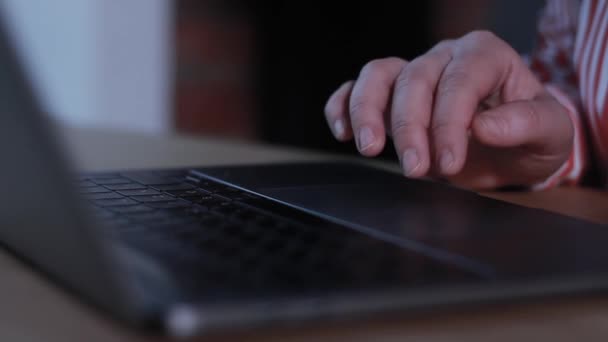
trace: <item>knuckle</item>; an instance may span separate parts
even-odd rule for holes
[[[405,62],[404,60],[396,57],[386,57],[388,58],[376,59],[372,60],[365,64],[361,70],[361,75],[367,75],[377,73],[384,73],[390,70],[392,66],[404,64]]]
[[[371,110],[369,102],[365,96],[359,96],[354,98],[353,98],[350,104],[349,109],[352,118],[353,118],[354,121],[363,116],[368,112]]]
[[[436,140],[445,140],[445,139],[450,137],[451,132],[453,128],[451,124],[446,122],[434,122],[432,125],[431,129],[432,135]]]
[[[419,127],[410,121],[402,118],[403,119],[398,119],[393,121],[391,126],[393,135],[395,137],[399,136],[404,137],[411,135],[412,131],[416,130]]]
[[[466,126],[456,121],[453,122],[449,121],[442,121],[438,122],[433,122],[431,128],[432,136],[438,141],[453,141],[455,136],[462,133],[463,135],[466,131]]]
[[[490,57],[491,58],[503,57],[512,58],[519,55],[512,47],[501,38],[494,34],[493,32],[485,30],[476,30],[478,31],[473,31],[462,37],[460,40],[463,44],[459,44],[458,54],[479,60]]]
[[[435,45],[431,50],[432,51],[439,51],[445,49],[451,48],[454,43],[454,40],[452,39],[444,39]]]
[[[430,93],[432,93],[434,89],[434,85],[429,78],[430,73],[426,64],[423,58],[419,57],[406,66],[398,76],[395,83],[394,88],[395,93],[402,92],[408,88],[415,86],[421,88]]]
[[[469,40],[477,41],[480,42],[484,42],[494,40],[498,40],[499,38],[492,32],[488,30],[475,30],[466,34],[463,38]]]
[[[453,67],[445,71],[441,78],[439,83],[437,87],[437,92],[439,96],[456,92],[461,91],[470,91],[471,85],[469,72],[464,67],[458,66],[453,66]]]
[[[383,59],[381,59],[387,63],[398,65],[400,65],[405,64],[405,60],[398,57],[391,56]]]
[[[435,136],[440,135],[444,133],[450,129],[450,124],[446,122],[433,122],[431,129]]]
[[[380,59],[375,59],[365,64],[362,69],[361,72],[362,75],[367,75],[372,73],[376,73],[382,71],[385,64],[385,61],[384,61]]]

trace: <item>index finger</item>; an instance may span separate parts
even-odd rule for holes
[[[358,78],[353,87],[350,99],[350,119],[357,146],[361,154],[368,156],[372,156],[381,152],[386,139],[385,112],[387,111],[394,81],[406,62],[398,58],[386,58],[373,61],[367,64],[362,70]]]

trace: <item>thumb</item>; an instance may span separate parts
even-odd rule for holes
[[[517,101],[506,103],[486,111],[482,112],[475,117],[472,124],[472,132],[474,137],[483,144],[495,147],[507,147],[528,146],[538,148],[544,153],[560,153],[571,146],[574,134],[573,125],[565,108],[551,96],[547,95],[530,100]]]

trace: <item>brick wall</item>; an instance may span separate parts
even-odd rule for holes
[[[249,11],[239,6],[238,2],[215,0],[180,0],[176,2],[175,41],[176,45],[175,106],[175,126],[178,131],[195,134],[218,135],[241,138],[254,138],[257,134],[253,91],[254,59],[254,29]]]

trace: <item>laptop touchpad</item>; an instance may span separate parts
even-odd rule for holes
[[[289,204],[339,222],[362,227],[366,227],[409,239],[426,240],[431,234],[437,237],[441,236],[445,238],[466,235],[473,225],[482,224],[483,213],[486,206],[481,204],[475,205],[469,196],[476,200],[478,196],[473,194],[465,194],[464,198],[444,193],[440,196],[416,192],[412,194],[412,188],[397,184],[340,184],[336,185],[302,186],[258,189],[260,193]]]

